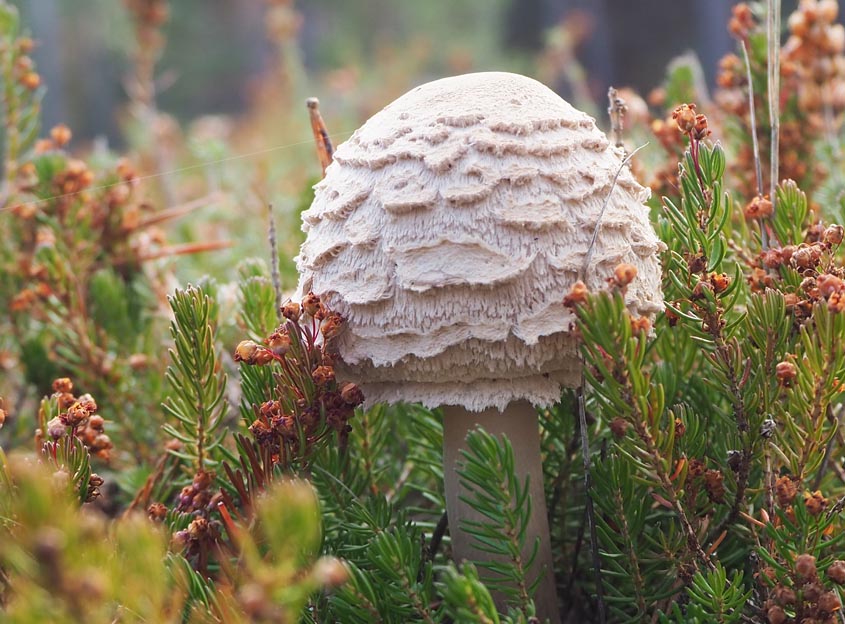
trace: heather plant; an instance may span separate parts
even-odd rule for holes
[[[59,125],[40,140],[39,107],[44,90],[30,56],[32,46],[11,6],[0,2],[0,70],[3,76],[3,184],[0,205],[0,331],[0,444],[0,610],[9,622],[534,622],[533,588],[524,540],[533,501],[516,475],[510,443],[479,428],[470,432],[459,469],[467,501],[483,519],[462,527],[485,549],[500,556],[495,562],[450,562],[450,520],[444,513],[441,415],[417,405],[362,407],[365,397],[356,385],[336,378],[335,343],[347,322],[313,292],[297,302],[284,299],[279,271],[289,258],[240,261],[232,284],[209,278],[174,289],[171,267],[151,261],[218,247],[214,242],[168,245],[162,225],[204,203],[174,203],[177,189],[160,188],[162,209],[152,208],[137,168],[116,154],[79,159],[70,153],[71,130]],[[653,176],[653,214],[663,251],[665,311],[652,322],[629,314],[623,296],[636,270],[621,264],[603,291],[577,286],[565,300],[577,316],[585,384],[540,413],[546,498],[562,617],[567,622],[835,622],[841,620],[845,565],[845,474],[841,420],[845,384],[845,279],[841,195],[843,29],[835,24],[837,2],[804,0],[787,20],[788,38],[781,47],[773,3],[736,6],[729,26],[739,48],[720,65],[719,89],[712,103],[697,91],[690,64],[673,66],[650,125],[660,145],[634,154],[632,165]],[[130,1],[137,39],[131,109],[142,123],[158,124],[154,75],[167,3]],[[279,76],[288,87],[304,80],[294,46],[298,15],[289,1],[268,2],[268,28],[280,54]],[[312,176],[331,161],[331,141],[314,103],[310,105],[319,155]],[[625,104],[617,92],[611,103],[616,140],[639,138],[642,129],[624,130]],[[137,146],[141,159],[166,168],[169,156],[152,143]],[[267,247],[288,256],[297,239],[283,227]],[[547,72],[557,57],[552,48],[540,61]]]

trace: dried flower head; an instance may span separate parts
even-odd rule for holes
[[[330,382],[334,381],[335,377],[333,368],[328,366],[319,366],[312,371],[312,378],[317,385],[324,385]]]
[[[684,134],[689,134],[694,131],[696,124],[696,114],[695,110],[696,106],[694,103],[688,103],[686,104],[682,104],[675,108],[672,114],[672,118],[678,126],[678,130]]]
[[[719,294],[727,290],[731,282],[731,278],[725,273],[714,273],[710,273],[709,280],[713,288],[714,293]]]
[[[841,603],[839,598],[835,592],[831,591],[826,591],[818,598],[817,605],[819,610],[824,614],[828,615],[838,611],[841,607]]]
[[[732,16],[728,24],[728,31],[736,38],[742,40],[747,39],[751,31],[757,25],[751,9],[748,4],[743,2],[734,6],[732,10]]]
[[[828,298],[834,293],[845,291],[845,282],[840,278],[832,274],[822,274],[817,277],[816,284],[821,297]]]
[[[822,495],[820,491],[816,490],[815,492],[804,492],[804,498],[805,506],[808,512],[812,516],[816,516],[822,513],[827,508],[828,500]]]
[[[159,523],[163,522],[165,520],[167,512],[167,507],[163,504],[159,502],[155,502],[150,504],[147,510],[148,517],[154,522]]]
[[[834,246],[838,245],[842,242],[845,229],[842,225],[835,224],[830,226],[824,231],[823,240],[826,244]]]
[[[757,195],[747,204],[743,212],[745,219],[748,220],[768,218],[772,216],[773,212],[773,205],[768,196]]]
[[[320,297],[311,292],[309,292],[303,299],[301,303],[302,309],[307,315],[314,317],[316,316],[322,305]]]
[[[705,489],[711,501],[715,503],[723,503],[726,492],[726,489],[724,483],[724,477],[720,470],[708,469],[704,474]]]
[[[785,508],[792,504],[798,492],[798,484],[790,477],[785,475],[778,478],[775,483],[775,491],[778,504],[783,508]]]
[[[341,334],[344,322],[343,317],[337,313],[333,312],[326,315],[322,321],[320,326],[320,330],[324,337],[324,338],[329,339],[333,338]]]
[[[265,343],[272,351],[276,356],[282,356],[286,354],[291,345],[291,338],[287,328],[283,326],[279,328],[271,334],[265,339]]]
[[[355,407],[356,407],[364,403],[364,396],[362,391],[358,385],[350,382],[348,382],[341,385],[339,389],[341,397],[346,404]]]
[[[692,138],[697,141],[701,141],[712,133],[708,126],[707,117],[703,114],[697,114],[695,117],[695,121],[692,133]]]
[[[272,352],[251,340],[244,340],[238,344],[234,353],[233,358],[235,362],[243,362],[249,365],[257,365],[261,366],[273,361],[274,357]]]
[[[291,301],[289,301],[282,306],[281,310],[282,314],[285,318],[294,322],[298,322],[301,314],[301,308],[299,303]]]

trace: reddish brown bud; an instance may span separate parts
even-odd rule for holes
[[[835,592],[827,591],[820,596],[817,603],[819,610],[827,614],[833,613],[841,608],[841,603]]]
[[[41,83],[41,78],[38,73],[33,71],[29,71],[20,76],[19,83],[27,89],[33,91],[39,87]]]
[[[340,387],[340,393],[341,397],[346,404],[352,406],[357,406],[363,404],[365,398],[362,391],[356,384],[347,382]]]
[[[629,427],[629,423],[621,417],[616,417],[610,422],[609,427],[613,435],[617,438],[623,438],[626,434]]]
[[[690,478],[694,478],[699,477],[704,474],[705,470],[705,464],[700,460],[696,458],[691,458],[689,462],[688,474]]]
[[[823,594],[824,589],[819,582],[816,581],[805,584],[803,588],[803,597],[805,602],[817,602]],[[800,624],[812,624],[806,620],[805,618]],[[815,570],[814,572],[813,578],[815,578]]]
[[[830,274],[822,274],[816,279],[816,283],[819,293],[822,297],[827,298],[832,294],[836,292],[842,292],[845,287],[845,283],[837,276]]]
[[[587,301],[588,291],[586,285],[579,279],[571,288],[568,294],[563,298],[563,305],[569,308],[573,308]]]
[[[614,280],[617,285],[623,287],[631,283],[637,277],[637,268],[631,264],[623,263],[617,266],[614,270]]]
[[[827,568],[827,576],[834,582],[840,585],[845,585],[845,561],[840,560],[836,560]]]
[[[814,556],[807,554],[802,554],[797,557],[795,565],[795,572],[801,577],[805,579],[813,578],[816,574],[816,559]]]
[[[53,391],[57,393],[68,393],[72,392],[73,388],[73,384],[69,378],[59,378],[54,380],[52,386]]]
[[[779,584],[774,590],[773,595],[775,601],[784,606],[790,606],[795,604],[797,598],[794,589]]]
[[[72,133],[69,127],[64,124],[60,124],[53,127],[50,132],[51,139],[56,146],[60,148],[69,143],[72,137]]]
[[[797,376],[797,369],[793,363],[788,361],[781,361],[776,366],[776,377],[781,386],[789,387]]]
[[[776,269],[782,265],[784,261],[781,250],[775,249],[770,249],[762,255],[762,263],[768,268]]]
[[[690,272],[694,274],[702,273],[706,270],[707,264],[707,259],[704,255],[699,253],[691,257],[687,257],[687,262]]]
[[[728,24],[728,30],[735,38],[743,40],[747,39],[751,30],[755,27],[755,22],[752,10],[746,3],[738,3],[732,10],[732,16]]]
[[[777,605],[770,605],[766,612],[766,616],[768,620],[769,624],[784,624],[787,620],[787,616],[783,608]]]
[[[159,523],[163,522],[166,519],[167,509],[165,505],[159,502],[155,502],[150,504],[147,510],[148,517],[154,522]]]

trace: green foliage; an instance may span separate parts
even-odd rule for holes
[[[498,624],[500,619],[488,589],[479,577],[478,572],[472,564],[467,562],[461,566],[460,573],[455,569],[445,569],[443,584],[443,593],[447,614],[456,622],[477,622],[481,624]]]
[[[179,425],[166,423],[163,429],[185,446],[180,450],[171,450],[173,454],[193,463],[195,471],[203,471],[216,465],[220,457],[220,444],[227,431],[221,427],[226,408],[225,396],[226,376],[222,369],[214,340],[214,331],[217,321],[213,300],[201,289],[190,286],[184,290],[178,290],[169,299],[174,316],[170,329],[176,347],[170,351],[172,363],[165,374],[171,391],[163,406]]]
[[[275,291],[267,272],[266,264],[259,260],[246,260],[239,265],[238,270],[239,301],[241,310],[241,320],[247,331],[247,337],[253,340],[262,340],[269,335],[278,322],[275,309]]]
[[[2,469],[7,476],[0,493],[0,516],[15,520],[3,528],[3,535],[0,541],[0,562],[9,587],[4,606],[4,621],[12,623],[51,622],[55,623],[125,621],[178,622],[178,593],[174,593],[168,576],[162,567],[167,543],[162,532],[141,518],[131,516],[113,528],[95,514],[79,514],[77,500],[63,487],[57,487],[55,479],[45,465],[17,456],[3,463]]]
[[[771,224],[781,245],[798,245],[803,241],[805,232],[808,226],[809,208],[805,193],[800,190],[795,182],[791,180],[786,180],[777,187],[777,201],[778,209],[772,219]]]
[[[678,58],[674,59],[667,69],[667,74],[664,80],[665,100],[669,108],[688,102],[700,101],[707,94],[699,92],[701,88],[706,86],[704,79],[704,71],[697,57],[690,53],[688,53]]]
[[[723,566],[719,563],[714,570],[704,573],[700,572],[696,573],[686,591],[690,602],[683,608],[676,601],[672,607],[670,617],[661,613],[660,620],[662,624],[677,623],[702,624],[711,623],[730,624],[743,621],[743,612],[751,595],[751,590],[743,593],[743,572],[736,571],[729,580]]]
[[[240,552],[228,584],[215,588],[209,580],[197,574],[180,554],[166,553],[167,537],[162,528],[135,514],[110,524],[100,515],[79,512],[78,503],[43,464],[21,456],[6,458],[0,453],[0,518],[8,520],[0,526],[0,564],[5,573],[4,622],[151,622],[172,623],[229,622],[233,623],[293,621],[314,593],[344,580],[344,567],[334,558],[316,556],[320,544],[319,509],[313,490],[307,483],[286,480],[270,488],[257,506],[255,526],[235,528]]]
[[[460,483],[466,494],[461,498],[482,516],[483,520],[465,520],[460,528],[472,537],[476,548],[493,556],[491,560],[476,564],[488,573],[483,581],[492,590],[504,593],[526,618],[535,614],[532,597],[541,576],[530,578],[529,571],[537,555],[539,543],[528,544],[526,534],[531,514],[528,478],[522,483],[517,476],[512,447],[506,437],[499,440],[480,428],[467,434],[466,449],[461,450],[464,459],[457,464]]]

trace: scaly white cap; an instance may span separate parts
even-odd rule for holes
[[[460,405],[474,412],[524,398],[539,406],[557,402],[562,388],[581,382],[576,340],[570,334],[574,318],[561,301],[579,278],[603,204],[610,193],[585,283],[600,289],[619,263],[634,264],[639,273],[627,290],[627,304],[633,314],[651,316],[662,308],[658,252],[661,246],[649,222],[645,190],[625,166],[612,186],[622,163],[621,151],[611,146],[592,118],[577,110],[541,83],[520,75],[494,72],[469,74],[435,81],[413,89],[376,114],[338,148],[323,180],[315,186],[315,200],[302,217],[307,238],[297,259],[300,295],[312,291],[347,319],[347,330],[337,343],[342,360],[337,374],[361,385],[368,403],[409,401],[431,406]]]

